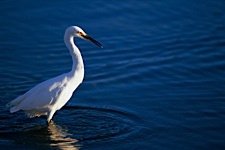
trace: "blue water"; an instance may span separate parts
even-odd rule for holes
[[[148,1],[125,0],[121,1],[28,1],[23,0],[19,1],[0,1],[0,77],[0,141],[1,149],[7,149],[19,148],[26,149],[101,149],[105,150],[144,149],[167,150],[181,149],[185,150],[196,149],[225,149],[225,52],[225,1],[221,0],[210,1],[196,0],[176,0],[170,1],[164,0],[158,1],[154,0]],[[28,90],[37,84],[45,80],[69,71],[72,64],[71,57],[63,41],[64,30],[70,25],[77,25],[81,27],[91,36],[103,44],[104,48],[100,49],[96,46],[86,41],[76,39],[76,43],[80,48],[85,64],[85,79],[66,106],[55,114],[53,121],[48,127],[45,123],[46,117],[28,118],[21,112],[10,114],[5,104]]]

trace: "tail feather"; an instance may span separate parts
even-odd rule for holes
[[[6,107],[16,106],[17,105],[23,101],[24,99],[24,95],[22,95],[18,97],[10,102],[6,104]]]
[[[12,107],[11,110],[10,108],[10,113],[13,113],[18,111],[22,108],[21,107],[19,104],[27,97],[24,95],[22,95],[18,97],[10,102],[6,104],[6,107]],[[15,106],[13,107],[11,106]]]
[[[15,106],[10,109],[10,113],[13,113],[19,111],[21,109],[17,106]]]

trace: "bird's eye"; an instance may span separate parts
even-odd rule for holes
[[[86,36],[86,33],[78,31],[78,35],[82,37]]]

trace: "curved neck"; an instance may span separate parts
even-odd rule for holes
[[[72,57],[73,63],[73,64],[72,68],[71,73],[75,74],[78,71],[84,69],[83,60],[80,52],[76,45],[75,45],[73,40],[74,38],[73,36],[66,34],[65,33],[64,40],[64,41],[66,45],[69,50]]]

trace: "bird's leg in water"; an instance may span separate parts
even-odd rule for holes
[[[53,123],[53,120],[48,121],[48,119],[46,122],[47,126]]]
[[[47,123],[49,124],[56,110],[50,110],[52,111],[48,113],[47,118]]]

